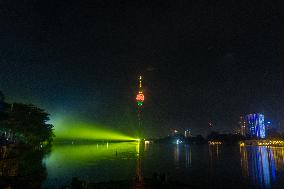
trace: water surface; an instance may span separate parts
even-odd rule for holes
[[[51,153],[42,160],[46,168],[47,174],[47,178],[44,183],[44,187],[53,188],[59,187],[69,183],[74,176],[89,182],[101,182],[123,180],[132,180],[138,175],[147,178],[152,178],[154,173],[166,175],[168,179],[184,183],[195,188],[283,188],[284,180],[283,169],[284,171],[284,148],[278,147],[263,147],[254,146],[246,147],[217,145],[213,146],[204,145],[166,144],[143,144],[136,142],[125,142],[121,143],[74,144],[57,144],[53,145]]]

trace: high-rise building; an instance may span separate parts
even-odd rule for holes
[[[246,123],[245,128],[247,129],[244,129],[246,133],[245,135],[248,136],[260,138],[265,138],[266,135],[265,130],[266,130],[265,128],[264,119],[264,115],[259,113],[253,113],[245,116],[245,121]]]
[[[192,135],[191,136],[191,131],[188,129],[186,129],[184,133],[184,137],[187,138],[191,137]]]
[[[246,136],[247,134],[247,128],[246,121],[244,116],[240,116],[240,122],[239,120],[240,129],[240,133],[242,136]]]

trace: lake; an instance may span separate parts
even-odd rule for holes
[[[50,154],[43,159],[43,163],[46,167],[47,177],[43,184],[46,188],[59,188],[70,183],[73,177],[77,177],[88,182],[103,182],[125,180],[133,180],[138,174],[145,178],[153,178],[154,173],[166,175],[167,180],[172,180],[186,184],[194,188],[283,188],[284,184],[284,148],[279,147],[251,146],[244,147],[219,145],[196,145],[174,144],[140,144],[137,142],[124,142],[120,143],[75,144],[54,144]]]

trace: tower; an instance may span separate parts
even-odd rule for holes
[[[142,107],[144,100],[144,95],[142,89],[142,76],[139,76],[139,86],[138,93],[136,97],[136,99],[138,107]]]
[[[138,94],[136,95],[136,99],[138,111],[137,113],[138,119],[138,126],[139,126],[138,130],[140,131],[139,134],[140,136],[138,137],[141,137],[142,125],[142,107],[144,100],[144,96],[142,88],[142,76],[139,76],[139,83]]]

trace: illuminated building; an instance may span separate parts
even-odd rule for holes
[[[279,137],[280,135],[279,130],[277,129],[279,129],[275,123],[271,124],[273,123],[270,121],[265,121],[266,123],[265,122],[266,133],[266,137],[272,138]]]
[[[188,128],[186,131],[185,129],[184,136],[186,138],[192,137],[191,136],[191,132]]]
[[[266,124],[266,130],[272,129],[273,128],[271,122],[272,121],[267,121]]]
[[[264,119],[264,115],[259,113],[253,113],[245,116],[247,129],[246,130],[246,136],[261,138],[265,138],[266,135],[265,130],[266,130],[265,128]]]
[[[240,116],[240,121],[239,122],[240,128],[240,132],[242,136],[246,136],[247,132],[246,120],[245,120],[244,116]]]

